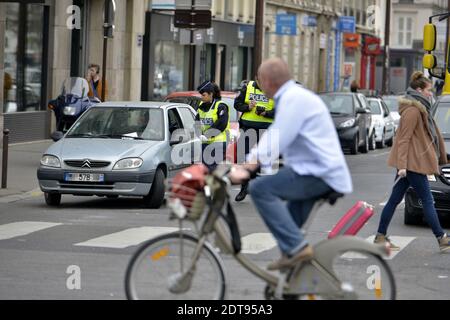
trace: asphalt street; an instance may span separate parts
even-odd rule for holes
[[[103,198],[63,196],[62,205],[58,208],[46,207],[42,193],[34,192],[22,197],[0,197],[0,299],[80,299],[84,300],[125,299],[124,282],[125,269],[131,256],[139,244],[157,234],[168,232],[177,227],[177,223],[168,220],[168,209],[152,210],[144,209],[139,199],[118,199],[112,200]],[[450,297],[450,254],[440,254],[436,241],[428,227],[412,227],[403,225],[403,205],[400,205],[390,227],[389,234],[403,244],[401,251],[388,261],[395,274],[399,299],[411,299],[442,300]],[[368,238],[375,234],[383,205],[386,201],[394,179],[394,171],[386,166],[388,148],[364,155],[346,156],[353,178],[355,192],[341,200],[334,207],[324,206],[314,218],[308,233],[308,239],[314,244],[326,238],[328,233],[343,215],[356,201],[363,200],[376,206],[376,214],[357,236]],[[261,268],[279,257],[279,252],[249,198],[245,202],[234,205],[242,236],[248,239],[245,248]],[[228,286],[227,299],[238,300],[262,300],[265,284],[241,267],[229,256],[224,256]],[[70,286],[70,278],[74,267],[80,269],[80,287]],[[237,188],[232,190],[233,195],[237,193]]]

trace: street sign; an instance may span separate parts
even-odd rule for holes
[[[356,22],[355,17],[351,16],[345,16],[339,18],[338,30],[341,32],[346,33],[356,33]]]
[[[178,28],[199,29],[207,29],[211,28],[212,22],[212,15],[211,11],[207,10],[197,10],[193,11],[189,10],[176,10],[174,20],[174,26]]]
[[[297,35],[297,15],[295,14],[277,14],[276,19],[276,34],[279,35]]]
[[[313,27],[317,27],[317,18],[314,16],[309,16],[307,15],[303,17],[303,25],[306,26]]]

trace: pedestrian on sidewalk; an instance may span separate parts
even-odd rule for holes
[[[392,243],[387,236],[387,230],[396,209],[409,187],[413,188],[422,201],[425,218],[437,239],[441,251],[447,251],[450,247],[450,239],[441,227],[435,207],[427,175],[439,174],[439,165],[447,164],[447,155],[443,138],[431,114],[431,100],[433,96],[432,83],[422,72],[417,72],[412,75],[410,85],[404,98],[399,99],[399,110],[401,117],[400,123],[389,158],[388,164],[397,169],[396,183],[393,188],[391,196],[382,213],[377,236],[374,243],[389,243],[392,250],[399,250],[399,247]]]
[[[256,76],[254,81],[249,81],[243,85],[240,94],[235,100],[234,107],[237,111],[243,113],[239,121],[240,129],[244,132],[238,142],[240,147],[238,150],[245,150],[245,155],[249,154],[254,145],[259,142],[261,134],[260,129],[263,132],[268,129],[273,122],[275,115],[275,105],[274,100],[268,98],[261,88],[258,82],[258,77]],[[240,191],[234,201],[241,202],[246,198],[248,190],[248,183],[244,183],[241,187]],[[247,134],[252,129],[256,135],[256,141],[250,141],[250,140]]]
[[[88,67],[88,72],[86,78],[87,82],[88,80],[89,88],[88,97],[93,98],[95,97],[101,101],[101,99],[103,87],[105,88],[105,100],[107,100],[108,93],[106,81],[103,81],[100,76],[100,66],[97,64],[90,64]]]

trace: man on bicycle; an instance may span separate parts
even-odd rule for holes
[[[248,157],[246,164],[234,166],[230,174],[231,181],[237,185],[249,179],[259,167],[271,165],[281,154],[284,160],[284,166],[276,174],[262,176],[251,182],[249,190],[256,207],[269,229],[273,233],[282,253],[281,259],[269,265],[268,269],[273,271],[292,267],[313,257],[313,249],[305,239],[300,229],[306,221],[316,200],[332,191],[346,194],[352,192],[352,181],[331,116],[324,102],[315,94],[297,85],[292,79],[287,65],[283,60],[276,58],[265,61],[259,68],[258,76],[262,89],[268,97],[274,99],[277,111],[274,122]]]

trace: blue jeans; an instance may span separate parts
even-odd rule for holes
[[[438,238],[443,236],[445,232],[443,230],[439,222],[438,216],[434,205],[434,201],[427,176],[409,171],[407,171],[407,177],[397,182],[393,189],[391,196],[382,213],[378,233],[385,235],[387,234],[387,230],[397,207],[403,199],[410,185],[414,190],[422,201],[422,203],[425,219],[432,229],[434,235]]]
[[[260,177],[250,183],[249,191],[258,211],[269,229],[272,233],[277,241],[281,251],[288,256],[292,256],[309,244],[305,239],[300,229],[307,220],[317,198],[333,190],[321,179],[311,176],[301,176],[288,167],[283,167],[276,175]]]

